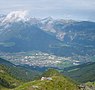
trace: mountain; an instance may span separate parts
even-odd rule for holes
[[[0,65],[12,66],[14,66],[14,64],[10,63],[10,62],[5,60],[1,58],[0,59]]]
[[[11,52],[15,52],[26,51],[37,50],[41,51],[48,52],[50,51],[50,47],[56,44],[56,43],[60,43],[60,41],[55,38],[53,38],[55,37],[48,34],[39,28],[38,25],[32,24],[31,26],[31,22],[25,21],[27,22],[23,22],[22,20],[20,21],[15,22],[7,23],[8,26],[4,25],[1,26],[1,30],[2,28],[0,35],[1,36],[0,43],[0,50],[2,51]]]
[[[16,22],[21,21],[25,21],[26,19],[26,11],[15,11],[11,12],[6,16],[2,22],[3,23],[5,24],[8,23]]]
[[[95,81],[95,62],[91,63],[88,63],[76,66],[65,69],[63,73],[67,76],[71,77],[71,78],[80,83],[93,82]]]
[[[76,84],[72,81],[65,77],[60,74],[57,73],[59,72],[53,69],[49,69],[49,71],[47,71],[43,74],[45,75],[46,72],[46,78],[44,75],[41,79],[33,81],[22,85],[16,88],[16,90],[78,90],[78,88]]]
[[[72,53],[83,54],[91,54],[91,49],[92,51],[95,47],[94,48],[95,44],[95,22],[83,21],[78,21],[70,20],[58,19],[54,20],[54,19],[50,17],[42,19],[32,18],[27,16],[26,11],[14,11],[10,13],[6,16],[2,18],[4,19],[0,21],[1,22],[0,27],[0,50],[3,51],[11,51],[9,52],[16,51],[29,51],[29,47],[30,49],[30,51],[34,49],[35,50],[39,50],[49,52],[47,51],[48,49],[51,53],[58,54],[59,52],[63,55],[65,55],[66,50],[71,53],[68,55],[72,55]],[[56,44],[58,45],[56,46],[60,48],[55,48]],[[64,44],[68,46],[69,47],[65,47]],[[59,51],[55,53],[55,50]],[[95,52],[93,50],[93,53],[92,54]],[[64,51],[64,52],[61,51],[65,50]],[[88,53],[85,53],[86,51]],[[46,48],[45,50],[43,49]],[[27,42],[27,46],[26,44]],[[60,44],[61,42],[61,46]],[[88,50],[87,48],[88,46]],[[24,47],[25,46],[27,47]],[[77,47],[79,48],[76,48]]]
[[[52,17],[48,17],[43,19],[28,17],[25,11],[15,11],[8,14],[9,15],[4,15],[0,20],[0,52],[12,52],[10,53],[16,52],[14,53],[33,51],[39,51],[47,53],[52,54],[59,56],[66,57],[70,58],[69,62],[71,60],[75,61],[74,64],[75,65],[81,64],[85,62],[91,62],[95,60],[91,59],[94,57],[95,53],[95,22],[85,21],[63,20],[65,19],[53,19]],[[71,64],[73,64],[72,62]]]
[[[3,33],[1,37],[3,38],[4,36],[4,39],[8,39],[6,40],[4,40],[1,45],[0,50],[5,51],[15,52],[20,51],[24,51],[39,50],[43,51],[47,50],[46,51],[51,47],[48,46],[55,44],[53,43],[58,43],[60,42],[53,37],[45,33],[38,28],[34,26],[30,27],[26,26],[28,27],[24,27],[23,30],[22,28],[20,32],[20,30],[12,31],[8,33]],[[8,37],[5,37],[6,35]]]

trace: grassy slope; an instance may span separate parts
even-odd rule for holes
[[[95,87],[95,82],[87,82],[86,85],[90,87],[91,86]]]
[[[8,67],[8,71],[11,75],[17,79],[21,80],[21,81],[25,82],[33,80],[40,75],[40,72],[34,70],[30,70],[30,69],[18,66],[14,67]]]
[[[62,72],[66,75],[69,76],[75,80],[79,82],[84,83],[89,81],[93,82],[91,81],[95,81],[95,63],[89,63],[87,64],[78,66],[71,68],[70,67],[67,71],[66,69],[65,72]]]
[[[18,90],[78,90],[76,84],[72,81],[68,79],[60,74],[55,70],[51,69],[53,70],[49,70],[44,73],[43,76],[51,77],[53,79],[51,80],[42,80],[44,81],[40,80],[36,80],[22,85],[15,89]]]
[[[3,85],[2,83],[0,86],[0,90],[78,90],[76,84],[70,80],[65,77],[64,77],[57,71],[53,69],[50,69],[43,74],[43,76],[51,77],[53,79],[51,80],[45,80],[41,81],[40,79],[38,80],[33,81],[23,84],[20,82],[12,77],[7,73],[6,72],[6,67],[2,65],[0,67],[1,74],[0,72],[0,78],[2,78],[8,82]],[[20,84],[22,84],[22,85],[18,87],[15,89],[10,89],[13,87],[15,86],[13,85],[17,85],[18,86]],[[6,87],[8,88],[5,88]]]
[[[7,88],[12,88],[16,87],[22,83],[23,82],[21,82],[18,80],[17,80],[10,75],[8,74],[6,70],[7,70],[5,66],[4,65],[0,65],[0,85]]]
[[[1,58],[0,59],[0,90],[5,90],[9,88],[13,88],[18,86],[25,82],[29,81],[34,80],[35,77],[37,77],[37,75],[41,74],[37,71],[31,70],[30,69],[19,66],[17,66]]]
[[[0,65],[4,65],[6,68],[7,74],[8,72],[11,76],[24,82],[33,80],[42,73],[40,73],[40,72],[35,70],[31,70],[31,69],[20,66],[17,66],[1,58],[0,59]]]

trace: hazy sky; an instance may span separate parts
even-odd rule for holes
[[[31,16],[36,17],[46,17],[50,16],[56,18],[61,18],[66,19],[66,18],[68,19],[89,20],[95,21],[95,0],[0,0],[0,10],[1,14],[3,12],[8,12],[16,10],[26,10],[30,12],[31,14]]]

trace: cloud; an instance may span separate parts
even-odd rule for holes
[[[92,20],[92,17],[94,20],[95,16],[95,0],[7,0],[7,3],[6,0],[2,0],[1,2],[0,0],[0,10],[1,8],[3,12],[4,9],[4,11],[19,10],[23,9],[28,10],[30,11],[32,16],[39,17],[51,16],[59,18],[62,17],[70,18],[75,19],[79,19]]]

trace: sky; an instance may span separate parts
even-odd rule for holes
[[[33,17],[42,18],[52,16],[50,17],[56,18],[67,19],[80,20],[95,21],[95,0],[0,0],[0,13],[8,13],[12,11],[23,10],[24,10],[28,11],[31,16]]]

